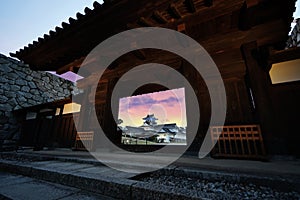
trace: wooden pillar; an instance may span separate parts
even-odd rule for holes
[[[112,78],[114,79],[110,79],[107,84],[107,88],[105,108],[104,119],[104,131],[107,137],[115,144],[121,144],[121,134],[118,133],[117,129],[117,125],[113,117],[111,106],[111,98],[113,90],[117,82],[117,78]]]
[[[202,83],[197,71],[188,63],[186,61],[182,60],[181,62],[181,66],[179,70],[182,75],[188,80],[194,91],[197,97],[198,103],[199,105],[193,105],[191,104],[195,102],[190,102],[190,99],[187,93],[185,97],[186,102],[186,106],[187,128],[187,139],[188,143],[191,140],[189,136],[190,129],[189,126],[189,122],[191,118],[192,120],[194,113],[193,106],[199,106],[200,118],[199,122],[198,123],[198,130],[194,139],[192,142],[191,146],[187,149],[188,154],[192,154],[196,153],[197,156],[203,141],[208,127],[209,117],[210,117],[210,113],[206,113],[203,108],[204,106],[205,108],[204,102],[207,103],[206,99],[202,100],[206,97],[201,96],[200,92],[200,88]],[[184,87],[188,87],[186,86],[184,85]],[[193,123],[195,122],[190,122]]]
[[[260,66],[257,61],[256,57],[258,50],[257,43],[256,41],[241,45],[241,49],[244,59],[246,65],[246,69],[249,76],[250,86],[252,91],[255,104],[255,116],[261,126],[262,132],[266,145],[268,149],[270,154],[274,153],[275,148],[272,145],[272,141],[276,133],[276,121],[271,100],[269,90],[268,88],[272,85],[269,78],[268,71],[264,69],[264,66]]]
[[[90,131],[89,128],[88,123],[89,125],[89,117],[91,109],[91,103],[89,101],[89,97],[91,89],[92,88],[87,86],[83,94],[81,94],[83,99],[80,101],[81,105],[80,113],[79,118],[78,124],[77,131]]]

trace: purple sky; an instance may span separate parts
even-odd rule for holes
[[[186,127],[186,116],[185,93],[184,88],[179,88],[181,89],[177,89],[141,95],[125,98],[121,98],[119,104],[119,119],[123,120],[122,126],[130,125],[131,126],[142,126],[143,122],[142,118],[150,114],[154,114],[157,119],[158,117],[157,124],[168,123],[175,123],[179,126]]]

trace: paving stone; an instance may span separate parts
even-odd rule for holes
[[[8,186],[17,184],[22,183],[29,182],[33,180],[32,178],[27,177],[19,175],[7,175],[6,173],[0,172],[0,188],[2,187],[6,187]]]
[[[61,200],[113,200],[113,198],[107,196],[94,194],[86,192],[82,192],[74,194],[73,194],[67,197],[61,198]]]
[[[69,196],[79,191],[78,189],[69,187],[41,181],[34,180],[27,182],[25,180],[29,180],[25,178],[24,182],[19,183],[19,180],[16,180],[16,183],[5,186],[0,187],[0,193],[5,196],[12,199],[17,200],[25,200],[23,199],[38,200],[43,199],[48,200],[52,200],[61,198]],[[24,178],[20,178],[18,179],[22,179]]]
[[[205,198],[214,199],[299,199],[299,192],[295,192],[296,185],[293,186],[286,184],[290,181],[279,178],[270,180],[280,186],[282,191],[284,186],[288,186],[290,191],[286,192],[278,191],[272,187],[258,186],[253,183],[261,182],[262,178],[267,180],[267,177],[260,177],[251,175],[247,176],[236,172],[231,174],[222,172],[198,170],[184,167],[176,167],[172,166],[162,172],[149,173],[141,175],[133,180],[122,176],[112,169],[104,170],[105,166],[95,166],[71,171],[67,169],[73,165],[78,166],[80,165],[91,166],[91,164],[84,164],[85,161],[92,163],[92,160],[78,160],[78,164],[74,164],[75,160],[74,157],[68,157],[68,159],[66,154],[63,158],[56,157],[57,160],[38,162],[30,162],[18,163],[18,161],[10,162],[14,164],[12,170],[18,173],[29,173],[34,177],[59,183],[63,183],[70,186],[88,190],[117,198],[126,199],[199,199]],[[66,198],[74,196],[75,199],[76,194],[72,194]],[[261,168],[265,163],[258,163]],[[248,163],[258,164],[253,161]],[[235,167],[238,162],[234,161]],[[4,167],[1,163],[1,169]],[[72,162],[67,160],[73,160]]]
[[[33,166],[43,167],[55,169],[59,169],[65,171],[75,171],[80,169],[92,167],[92,165],[86,164],[73,163],[57,161],[43,161],[41,162],[35,162],[34,161]]]

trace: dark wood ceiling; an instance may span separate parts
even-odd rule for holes
[[[68,23],[64,22],[60,26],[56,28],[22,49],[16,52],[11,54],[11,56],[18,58],[31,66],[32,69],[41,70],[54,70],[62,72],[69,70],[69,68],[80,65],[87,54],[97,45],[109,37],[122,31],[137,27],[150,26],[163,27],[181,31],[192,37],[205,47],[207,51],[211,54],[218,66],[231,65],[231,67],[239,64],[242,60],[239,49],[244,42],[251,41],[257,41],[261,45],[272,44],[280,46],[286,41],[290,27],[290,23],[293,19],[292,14],[295,9],[295,0],[214,0],[174,0],[170,1],[164,0],[130,0],[116,0],[114,1],[106,1],[102,6],[95,1],[93,9],[86,8],[83,14],[77,12],[76,19],[70,18]],[[134,53],[143,60],[143,51]]]

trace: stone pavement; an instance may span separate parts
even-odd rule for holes
[[[38,200],[42,199],[53,200],[82,200],[86,199],[93,200],[113,200],[113,198],[97,194],[95,194],[76,188],[53,183],[35,179],[19,175],[12,174],[0,172],[0,199],[4,199],[23,200],[27,199],[30,200]]]
[[[273,159],[269,161],[242,160],[232,159],[215,159],[208,157],[201,159],[197,158],[197,156],[190,156],[186,155],[175,161],[171,166],[179,168],[189,168],[205,170],[212,170],[216,171],[241,173],[268,176],[272,176],[274,175],[282,177],[295,177],[300,178],[300,159],[291,159],[287,158]],[[23,154],[35,156],[52,157],[58,158],[63,161],[72,161],[96,164],[94,163],[99,163],[89,152],[79,151],[73,151],[69,149],[46,150],[42,151],[34,151],[28,150],[19,151],[19,154]],[[127,162],[128,159],[131,155],[119,152],[106,152],[108,153],[101,152],[103,160],[100,161],[103,163],[111,163],[115,162],[119,165],[123,165],[125,169],[131,166],[138,166],[151,170],[151,166],[160,166],[165,157],[169,157],[173,155],[163,155],[158,158],[156,156],[156,163],[152,163],[152,159],[147,160],[147,157],[151,158],[151,155],[146,157],[142,155],[136,158],[135,162]]]
[[[24,150],[17,153],[1,153],[0,167],[1,171],[19,174],[37,179],[65,185],[115,198],[124,199],[139,199],[147,194],[149,199],[205,199],[205,195],[198,192],[195,197],[190,191],[184,191],[179,188],[172,188],[159,185],[155,185],[140,181],[139,177],[147,176],[148,174],[137,175],[136,173],[121,172],[107,167],[102,163],[114,163],[119,165],[128,171],[131,169],[151,170],[154,166],[160,165],[165,156],[157,157],[157,162],[153,163],[142,156],[131,162],[126,162],[129,155],[120,152],[108,153],[102,153],[103,160],[100,162],[96,160],[87,152],[76,152],[66,149],[59,149],[52,151],[48,150],[40,151]],[[252,183],[282,190],[291,190],[300,192],[300,160],[274,160],[270,162],[239,160],[232,160],[205,158],[200,160],[199,158],[190,156],[184,156],[162,170],[153,172],[178,177],[190,177],[212,181],[224,181],[239,183]],[[210,198],[220,198],[216,196]]]

